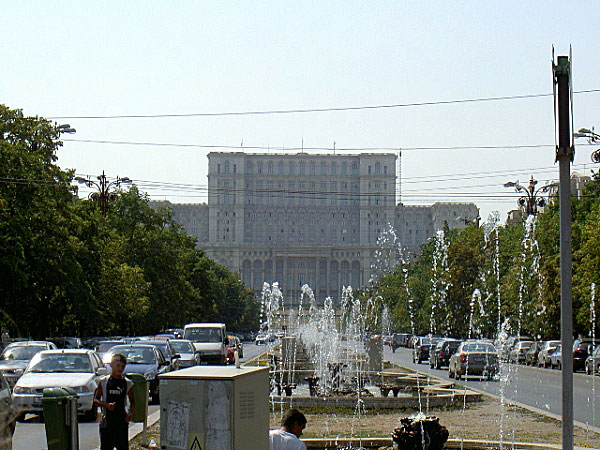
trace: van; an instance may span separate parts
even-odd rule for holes
[[[224,365],[226,361],[227,349],[228,341],[225,324],[221,323],[194,323],[185,325],[183,338],[191,341],[200,357],[200,362],[215,365]]]

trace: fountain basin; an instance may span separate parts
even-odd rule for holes
[[[314,438],[312,439],[302,439],[308,449],[315,450],[339,450],[358,449],[361,444],[363,449],[370,450],[392,449],[392,442],[391,438],[364,438],[360,441],[355,438]],[[445,449],[477,449],[486,450],[499,449],[500,445],[498,441],[477,440],[467,439],[463,440],[457,439],[449,439],[445,445]],[[555,449],[562,449],[561,445],[557,444],[525,443],[514,442],[514,448],[512,442],[504,442],[504,448],[508,447],[520,450]]]
[[[273,396],[272,401],[278,405],[283,403],[284,407],[291,407],[304,408],[308,407],[327,408],[355,408],[357,400],[355,396],[346,397],[336,396],[323,397],[297,396],[294,395],[290,397],[282,396]],[[469,403],[481,401],[482,394],[474,391],[466,390],[459,391],[444,389],[429,389],[429,394],[425,392],[421,394],[420,399],[421,403],[427,403],[430,407],[462,406],[464,402]],[[364,407],[368,410],[403,409],[419,409],[419,396],[412,393],[399,395],[398,397],[361,397]]]

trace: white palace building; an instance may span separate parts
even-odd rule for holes
[[[241,152],[213,152],[208,155],[208,204],[181,204],[154,200],[151,206],[166,205],[172,209],[174,220],[182,225],[189,234],[197,238],[197,244],[207,255],[239,275],[246,285],[260,295],[263,283],[278,281],[286,297],[293,301],[298,299],[301,286],[306,283],[311,286],[320,303],[327,295],[339,300],[342,286],[350,285],[357,288],[365,285],[371,276],[379,236],[392,223],[406,253],[416,256],[421,245],[446,223],[451,228],[465,228],[465,218],[472,220],[478,217],[479,210],[474,203],[435,203],[429,206],[406,206],[396,200],[397,155],[393,153],[343,155],[321,154],[252,154]]]

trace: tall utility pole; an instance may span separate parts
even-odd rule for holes
[[[570,59],[566,56],[558,56],[557,63],[553,65],[554,84],[556,85],[557,99],[555,99],[556,116],[558,120],[558,145],[556,149],[556,160],[559,164],[560,226],[561,298],[561,329],[562,357],[562,449],[573,450],[573,351],[572,282],[571,214],[571,202],[570,165],[574,157],[574,148],[572,144],[571,129],[571,116],[570,112],[571,100],[570,73],[571,75]]]

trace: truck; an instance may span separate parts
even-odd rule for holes
[[[187,339],[193,343],[195,350],[199,355],[201,364],[224,365],[226,361],[228,341],[225,323],[191,323],[184,326],[183,339]]]

